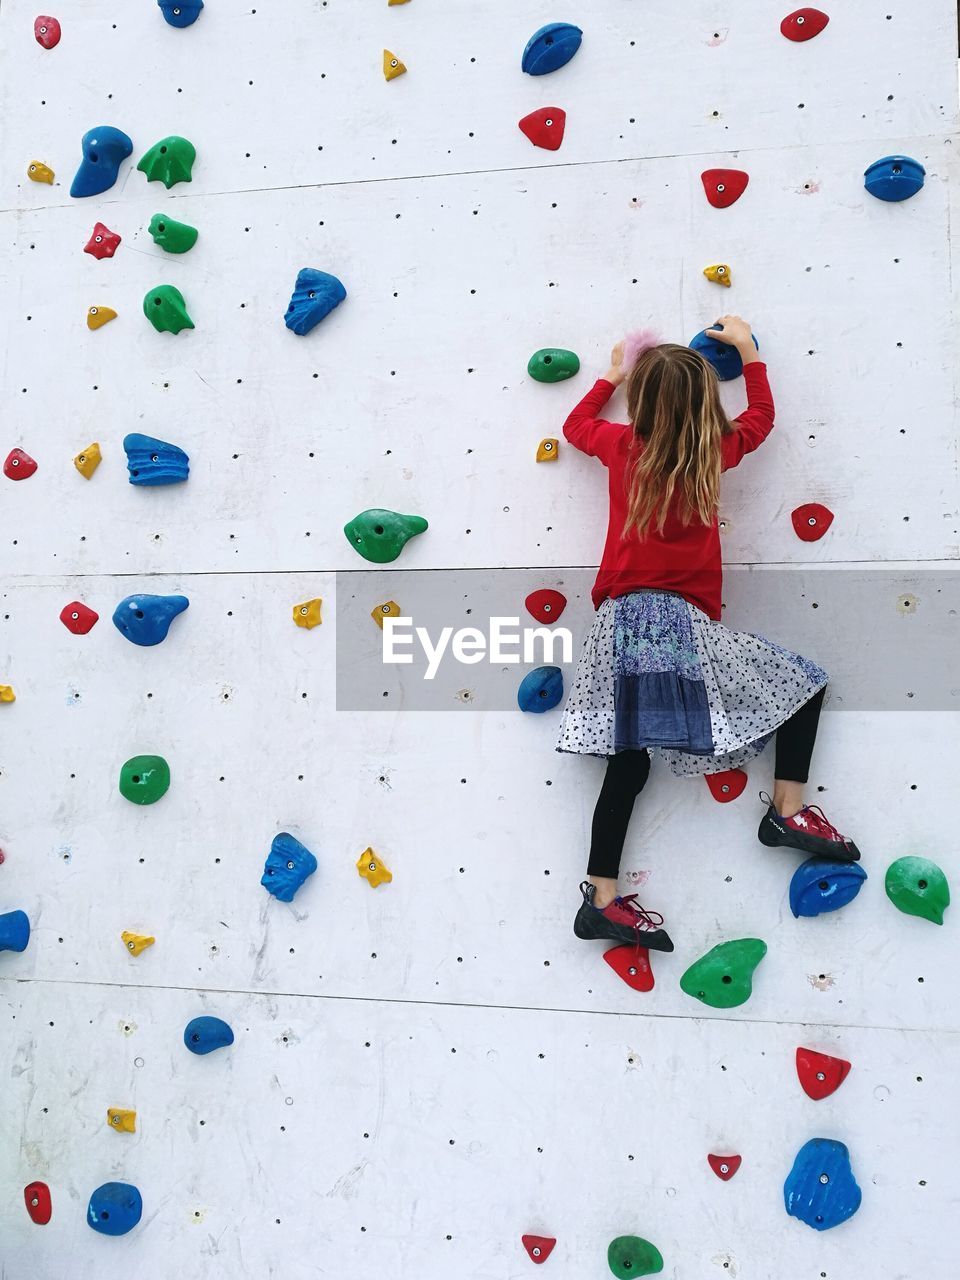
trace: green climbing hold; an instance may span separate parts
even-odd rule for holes
[[[170,769],[165,759],[155,755],[141,755],[129,759],[121,768],[119,787],[121,794],[131,802],[140,805],[149,805],[158,801],[168,790],[170,783]]]
[[[148,181],[162,181],[167,189],[182,181],[189,183],[192,179],[192,167],[196,157],[195,147],[187,139],[177,136],[163,138],[147,151],[137,165],[137,169],[145,173]]]
[[[364,559],[377,563],[387,563],[396,559],[410,538],[425,531],[428,527],[428,521],[420,516],[406,515],[383,509],[370,509],[361,513],[343,527],[347,538]]]
[[[159,285],[146,294],[143,304],[144,313],[158,332],[169,332],[177,334],[183,329],[194,329],[194,324],[187,312],[185,301],[181,292],[173,285]]]
[[[715,1008],[731,1008],[744,1004],[752,993],[752,974],[768,950],[762,939],[745,938],[727,941],[717,945],[688,968],[680,979],[681,989],[687,994]]]
[[[885,880],[886,893],[893,904],[904,913],[919,916],[942,926],[944,913],[950,902],[949,884],[943,871],[936,863],[920,857],[908,856],[894,861],[887,870]]]
[[[188,224],[182,223],[158,213],[151,219],[148,230],[155,243],[167,252],[174,254],[182,254],[188,252],[196,243],[198,236],[198,230]]]
[[[527,370],[530,376],[539,382],[553,383],[565,380],[576,375],[580,368],[579,358],[574,352],[562,349],[542,349],[535,352],[528,362]]]
[[[660,1273],[663,1269],[664,1264],[662,1256],[658,1249],[650,1242],[637,1236],[622,1236],[613,1240],[608,1247],[608,1263],[613,1274],[622,1280],[629,1280],[633,1277]]]

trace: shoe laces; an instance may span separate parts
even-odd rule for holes
[[[846,839],[829,821],[821,808],[814,805],[804,805],[802,811],[808,818],[814,834],[841,844],[846,843]]]
[[[630,912],[635,918],[635,928],[640,931],[651,931],[661,928],[664,922],[664,917],[659,913],[646,911],[638,902],[636,893],[617,899],[618,903]]]

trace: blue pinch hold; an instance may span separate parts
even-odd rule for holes
[[[87,1212],[88,1225],[97,1232],[109,1236],[122,1236],[134,1228],[140,1222],[142,1214],[142,1197],[137,1187],[123,1182],[108,1182],[100,1186],[91,1194]]]
[[[83,198],[100,194],[111,188],[117,180],[121,163],[132,154],[133,142],[127,134],[113,126],[100,126],[86,132],[83,136],[81,143],[83,157],[70,188],[70,197]]]
[[[186,28],[195,22],[204,6],[204,0],[156,0],[165,20],[170,25],[176,28]]]
[[[521,64],[523,72],[536,76],[550,73],[566,65],[575,55],[580,47],[583,33],[581,29],[571,23],[555,22],[540,28],[530,39],[524,49]]]
[[[864,185],[868,192],[878,199],[888,202],[898,202],[911,198],[924,186],[925,170],[921,163],[909,157],[900,155],[892,155],[877,160],[866,169],[864,176]]]
[[[189,474],[189,455],[177,446],[140,433],[131,433],[124,438],[123,446],[127,455],[128,477],[130,484],[145,487],[160,486],[187,481]]]
[[[798,867],[791,880],[789,891],[790,908],[795,917],[813,917],[840,909],[855,898],[868,877],[859,863],[838,862],[816,857],[807,860]]]
[[[300,842],[288,832],[282,832],[275,837],[265,863],[265,867],[260,884],[279,901],[291,902],[307,878],[316,871],[318,865],[316,857]]]
[[[309,332],[347,297],[346,290],[339,278],[331,274],[312,268],[302,268],[298,274],[291,299],[285,314],[285,325],[298,336],[303,336]]]
[[[735,347],[708,336],[706,330],[701,330],[689,343],[689,348],[696,351],[712,365],[721,381],[733,380],[743,374],[743,364],[741,356]],[[722,331],[723,325],[718,322],[709,327]],[[751,335],[755,346],[759,349],[759,345],[755,336]]]
[[[22,952],[26,949],[30,936],[30,923],[26,913],[21,910],[16,910],[0,915],[0,951],[8,951]]]
[[[113,623],[128,640],[139,646],[148,647],[160,644],[166,637],[172,621],[190,606],[188,598],[182,595],[138,595],[125,597],[117,606],[112,616]]]
[[[528,673],[519,686],[517,698],[520,709],[525,712],[544,713],[556,707],[563,698],[563,677],[561,668],[556,666],[541,666]]]
[[[197,1055],[206,1055],[218,1049],[231,1045],[234,1041],[234,1033],[227,1022],[212,1016],[201,1016],[191,1020],[185,1028],[183,1035],[184,1043],[188,1050]]]
[[[816,1231],[827,1231],[854,1216],[864,1196],[850,1166],[850,1153],[844,1144],[832,1138],[811,1138],[800,1149],[783,1186],[783,1201],[788,1213]]]

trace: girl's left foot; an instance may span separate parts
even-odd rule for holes
[[[763,844],[769,847],[783,846],[793,848],[812,856],[838,861],[855,862],[860,860],[860,852],[855,843],[837,831],[818,806],[805,805],[793,816],[785,818],[776,811],[769,796],[761,792],[761,799],[769,805],[758,831],[758,837]]]
[[[659,914],[646,912],[636,901],[636,895],[619,897],[602,909],[594,906],[595,886],[586,881],[580,885],[583,900],[574,922],[574,932],[579,938],[587,940],[608,940],[671,953],[675,946],[667,933],[662,927],[663,919]]]

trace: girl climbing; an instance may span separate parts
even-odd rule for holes
[[[802,801],[828,676],[818,665],[759,636],[730,630],[720,622],[722,572],[717,510],[721,474],[763,443],[774,423],[774,407],[764,363],[759,359],[748,323],[728,314],[707,335],[737,349],[743,362],[748,407],[732,424],[721,406],[717,373],[697,351],[640,334],[614,347],[610,369],[572,411],[563,427],[565,438],[584,453],[599,458],[608,470],[609,523],[602,559],[592,595],[597,614],[587,637],[561,723],[558,751],[607,757],[607,768],[593,818],[588,874],[574,926],[577,937],[632,942],[657,950],[674,950],[661,916],[616,893],[620,861],[634,802],[648,778],[652,750],[679,776],[735,769],[760,752],[776,731],[775,784],[758,832],[761,842],[835,860],[858,861],[857,846],[835,829],[820,809]],[[596,415],[625,380],[630,426],[606,421]]]

